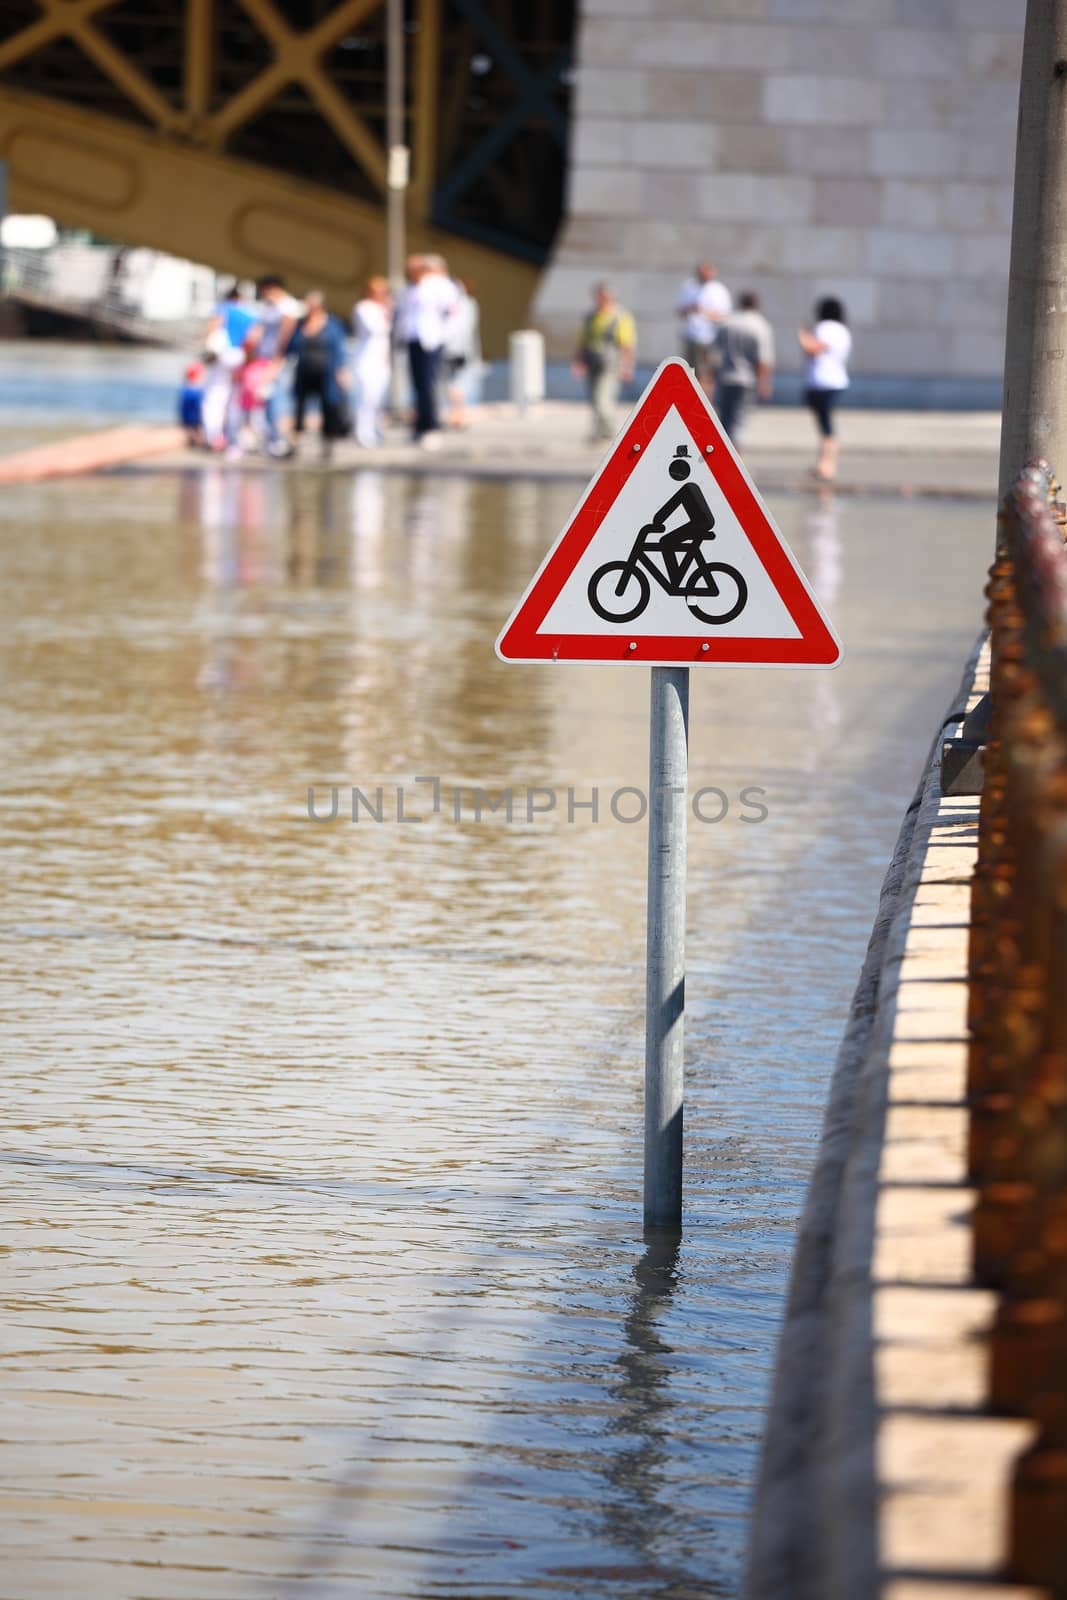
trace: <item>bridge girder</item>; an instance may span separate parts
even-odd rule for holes
[[[386,161],[382,92],[383,0],[147,0],[0,0],[0,158],[8,163],[11,203],[120,242],[158,248],[249,277],[278,269],[298,288],[322,286],[336,310],[347,311],[367,275],[383,268]],[[407,220],[413,248],[440,250],[480,294],[487,352],[501,354],[508,330],[524,323],[554,218],[551,180],[545,188],[541,152],[555,148],[562,182],[562,136],[572,0],[416,0],[407,0],[408,137],[413,153]],[[473,185],[482,187],[474,212],[465,202]],[[512,31],[500,21],[510,7]]]
[[[384,270],[384,215],[372,205],[344,199],[329,189],[140,130],[119,121],[7,90],[0,90],[0,158],[8,163],[10,205],[17,211],[45,212],[66,226],[87,228],[101,236],[203,262],[241,277],[255,278],[269,271],[281,271],[294,289],[322,288],[332,308],[347,317],[368,275]],[[510,330],[524,325],[538,275],[534,267],[416,222],[411,229],[411,247],[445,253],[453,270],[476,284],[482,304],[484,344],[488,354],[502,354]]]

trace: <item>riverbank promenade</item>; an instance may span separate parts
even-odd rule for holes
[[[842,461],[838,493],[896,493],[985,498],[995,496],[999,414],[986,412],[926,413],[845,409],[841,414]],[[521,415],[508,403],[489,404],[472,410],[469,428],[438,435],[439,449],[430,451],[413,446],[401,428],[390,428],[384,447],[366,451],[347,439],[336,448],[331,465],[340,470],[371,466],[393,471],[425,471],[499,477],[528,476],[586,481],[602,458],[605,446],[588,442],[588,409],[574,402],[548,401]],[[769,406],[754,412],[744,446],[747,468],[765,492],[819,488],[808,474],[816,452],[811,415],[804,408]],[[147,465],[150,471],[177,465],[203,465],[203,452],[155,456]],[[233,465],[253,470],[276,462],[258,455],[246,455]],[[318,441],[311,437],[303,443],[301,462],[318,464]],[[629,408],[619,407],[620,426]]]
[[[372,469],[394,473],[509,479],[514,477],[587,482],[602,458],[605,446],[589,442],[587,409],[575,402],[549,401],[522,415],[510,404],[494,403],[472,409],[469,427],[439,434],[435,451],[414,446],[401,426],[390,425],[383,447],[367,450],[348,439],[337,442],[328,469],[345,472]],[[987,412],[903,412],[844,409],[840,421],[842,464],[835,492],[992,500],[996,490],[1000,414]],[[95,430],[0,455],[0,484],[123,469],[155,474],[220,467],[238,472],[274,470],[281,464],[273,458],[250,451],[234,461],[183,447],[176,427],[147,425]],[[809,473],[815,450],[810,414],[800,407],[772,406],[755,411],[743,446],[747,469],[764,492],[823,491]],[[322,470],[318,438],[305,437],[296,456],[283,464],[286,471]],[[628,409],[619,407],[620,425]]]

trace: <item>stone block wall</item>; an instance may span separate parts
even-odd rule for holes
[[[641,361],[651,364],[678,350],[676,292],[698,258],[713,258],[730,289],[755,288],[779,334],[782,370],[799,369],[794,332],[818,295],[834,292],[844,300],[855,332],[856,398],[903,403],[996,404],[1002,368],[1018,85],[1025,0],[580,0],[576,95],[566,216],[534,308],[555,356],[568,353],[593,280],[607,276],[639,319]]]

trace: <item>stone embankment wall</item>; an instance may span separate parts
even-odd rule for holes
[[[1024,0],[580,0],[576,92],[566,219],[534,307],[555,356],[568,352],[593,279],[608,276],[639,319],[642,361],[656,361],[678,350],[674,302],[682,279],[698,258],[713,257],[731,289],[755,288],[779,332],[785,366],[798,367],[794,330],[820,293],[841,294],[856,330],[856,396],[884,403],[999,404]]]
[[[991,1417],[987,1410],[987,1334],[994,1313],[994,1294],[973,1285],[969,1220],[973,1199],[965,1175],[966,976],[971,877],[977,849],[978,798],[941,795],[938,741],[901,830],[834,1076],[816,1168],[799,1234],[789,1301],[780,1347],[754,1518],[747,1600],[1036,1600],[1039,1592],[1003,1584],[1010,1480],[1016,1457],[1032,1439],[1032,1424]],[[988,659],[976,653],[944,731],[950,736],[988,681]]]

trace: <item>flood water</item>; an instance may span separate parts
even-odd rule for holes
[[[737,1594],[759,1437],[793,1240],[835,1051],[901,815],[979,623],[991,515],[970,506],[790,500],[774,510],[842,635],[848,659],[838,672],[694,672],[691,787],[719,786],[730,807],[720,823],[691,822],[686,1224],[681,1248],[645,1247],[640,1225],[645,827],[611,815],[611,796],[646,783],[647,670],[502,666],[492,639],[577,497],[573,485],[230,471],[215,466],[188,477],[121,477],[5,491],[0,561],[4,1011],[2,1234],[7,1263],[0,1421],[5,1600],[333,1600],[338,1597],[678,1600]],[[515,813],[473,814],[475,786],[515,790]],[[309,784],[327,815],[331,783],[342,789],[336,821],[308,819]],[[352,786],[382,801],[382,821],[349,811]],[[525,820],[530,788],[556,791],[556,810]],[[601,807],[567,812],[567,788]]]

